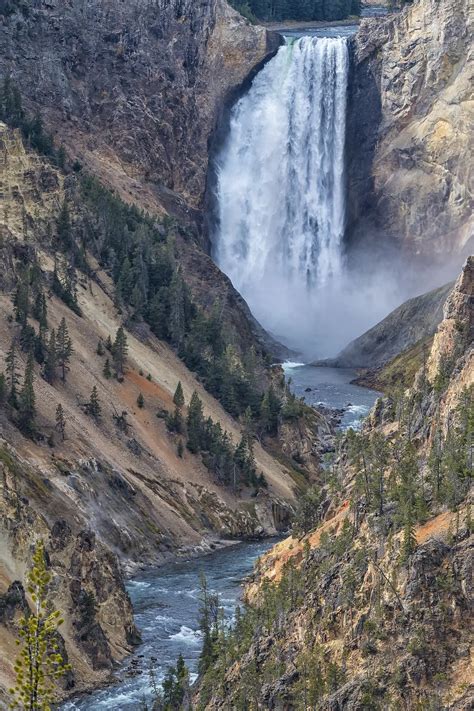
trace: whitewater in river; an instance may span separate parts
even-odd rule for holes
[[[69,702],[62,706],[62,711],[138,711],[143,707],[143,701],[151,702],[152,690],[148,671],[151,665],[156,673],[156,680],[160,684],[169,666],[174,665],[179,653],[183,654],[193,680],[195,679],[202,642],[198,621],[199,613],[199,575],[204,572],[210,589],[219,594],[220,603],[228,619],[232,618],[240,594],[242,579],[250,573],[257,558],[275,543],[275,538],[262,541],[241,543],[198,559],[168,564],[159,569],[152,569],[135,577],[126,584],[135,610],[135,621],[141,632],[143,641],[136,651],[117,672],[118,684]]]
[[[229,134],[217,160],[217,226],[214,241],[214,258],[246,300],[255,316],[267,329],[293,348],[307,348],[308,332],[314,327],[314,340],[322,337],[319,316],[329,293],[340,284],[343,267],[343,239],[345,224],[345,189],[344,154],[349,53],[346,36],[325,37],[306,36],[298,38],[288,38],[277,54],[256,77],[248,93],[239,100],[232,111]]]

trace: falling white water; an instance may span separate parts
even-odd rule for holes
[[[308,350],[308,333],[321,334],[323,305],[340,280],[343,266],[342,245],[345,218],[344,151],[347,81],[349,61],[346,39],[342,37],[330,38],[304,37],[284,46],[256,77],[248,93],[239,100],[232,111],[229,135],[217,161],[218,228],[214,240],[214,258],[246,300],[257,318],[268,329],[291,346]]]

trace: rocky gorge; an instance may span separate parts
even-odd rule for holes
[[[42,335],[34,304],[38,281],[48,309],[48,334],[66,318],[73,347],[67,378],[49,382],[39,361],[34,365],[37,434],[29,437],[17,426],[15,408],[0,398],[0,704],[8,704],[19,616],[32,603],[23,587],[36,541],[45,541],[55,603],[65,618],[61,645],[72,666],[58,693],[63,697],[107,683],[115,667],[140,640],[123,579],[140,567],[208,552],[230,541],[257,538],[287,531],[303,493],[314,485],[334,488],[336,479],[327,476],[327,460],[334,458],[337,438],[331,413],[310,408],[293,396],[276,361],[291,353],[260,326],[245,301],[208,254],[216,153],[229,120],[229,108],[281,46],[281,36],[249,22],[222,0],[69,0],[23,0],[0,3],[0,70],[3,120],[0,124],[0,373],[6,371],[13,342],[18,348],[16,373],[24,372],[29,357],[24,333]],[[396,15],[364,21],[351,39],[346,138],[348,225],[345,237],[349,260],[363,261],[367,249],[411,260],[435,272],[443,261],[457,272],[472,243],[472,203],[468,185],[472,108],[468,93],[472,73],[471,16],[466,0],[418,0]],[[324,681],[323,708],[380,708],[388,685],[389,643],[398,628],[397,604],[412,627],[426,623],[432,643],[436,615],[443,632],[440,655],[431,667],[404,634],[394,654],[402,668],[393,703],[415,704],[416,688],[433,688],[450,708],[469,708],[467,637],[458,620],[468,615],[470,498],[464,491],[456,510],[433,509],[434,532],[442,531],[448,542],[433,541],[430,516],[415,531],[421,547],[396,583],[384,585],[398,559],[401,536],[398,530],[387,547],[360,506],[362,529],[354,534],[355,548],[366,539],[373,559],[365,569],[356,609],[348,607],[338,581],[357,566],[352,548],[344,560],[318,548],[321,528],[276,548],[260,566],[260,575],[275,581],[289,557],[318,572],[305,578],[304,589],[323,623],[317,632],[326,676],[329,658],[348,675],[360,665],[368,675],[373,647],[382,648],[383,672],[367,693],[360,679]],[[472,385],[472,260],[460,280],[407,305],[363,337],[338,365],[378,367],[426,339],[429,358],[417,352],[411,380],[415,437],[424,456],[437,435],[427,419],[435,417],[445,435],[455,421],[462,393]],[[309,611],[307,601],[293,610],[280,661],[286,672],[268,671],[262,687],[254,685],[254,665],[265,667],[278,634],[268,629],[220,679],[235,702],[252,688],[257,708],[291,708],[293,685],[302,679],[300,653]],[[218,425],[235,445],[251,436],[257,484],[233,485],[209,468],[210,449],[189,450],[169,425],[180,381],[186,410],[198,392],[208,429]],[[174,325],[193,320],[184,337],[162,336],[133,286],[150,283],[174,269],[169,292],[159,292],[156,320],[173,287],[181,305],[168,318]],[[355,484],[354,470],[342,467],[337,489],[324,502],[324,530],[341,532]],[[122,377],[105,377],[106,343],[123,326],[128,340],[127,364]],[[395,428],[392,402],[378,403],[366,426],[389,437]],[[250,381],[258,401],[241,412],[219,371],[223,364],[247,397]],[[25,321],[18,320],[18,286],[31,266]],[[73,307],[55,290],[57,273],[73,282]],[[93,384],[104,409],[98,423],[87,412]],[[21,122],[11,121],[5,96],[22,97]],[[67,438],[61,442],[54,417],[59,403],[67,419]],[[51,137],[53,149],[34,145],[35,131]],[[202,704],[221,709],[224,692],[217,691]],[[117,262],[122,243],[131,244],[125,268]],[[376,606],[379,637],[365,621]],[[434,276],[420,281],[420,290],[443,283]],[[221,379],[218,384],[202,370],[203,360]],[[442,395],[426,392],[426,381],[442,387]],[[156,272],[136,271],[147,260],[157,266]],[[415,651],[405,660],[402,648],[408,640]],[[259,579],[248,597],[258,599]],[[427,616],[428,597],[434,606],[433,618]],[[452,633],[459,649],[445,642]]]

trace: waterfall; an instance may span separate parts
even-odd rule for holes
[[[218,226],[213,241],[214,257],[218,265],[231,279],[263,326],[290,345],[299,348],[308,343],[308,329],[315,335],[321,323],[321,303],[341,277],[343,263],[342,244],[345,216],[344,151],[347,81],[349,61],[345,37],[326,38],[304,37],[282,46],[276,55],[255,78],[249,91],[233,106],[228,137],[217,159],[217,188]]]

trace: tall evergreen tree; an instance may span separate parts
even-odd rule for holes
[[[15,320],[22,325],[26,325],[29,312],[29,287],[28,274],[26,273],[21,276],[18,282],[13,298],[13,302],[15,314]]]
[[[94,385],[92,389],[90,399],[86,406],[87,414],[94,418],[97,421],[99,421],[101,417],[101,407],[97,389],[98,388]]]
[[[47,381],[51,384],[53,383],[56,377],[56,371],[58,360],[57,360],[56,337],[56,333],[54,329],[52,329],[46,351],[46,357],[44,365],[44,375]]]
[[[61,377],[64,382],[66,379],[66,374],[73,350],[71,338],[70,338],[66,321],[64,317],[63,317],[57,332],[56,341],[56,354],[58,366],[61,368]]]
[[[32,310],[32,314],[35,319],[39,322],[40,329],[47,329],[48,325],[47,316],[47,303],[45,295],[42,290],[37,296],[37,297],[33,304]]]
[[[62,403],[58,403],[56,410],[55,416],[56,424],[56,429],[59,433],[63,442],[65,440],[66,422],[65,417],[64,410],[61,404]]]
[[[72,244],[72,236],[70,215],[68,206],[66,201],[64,201],[61,208],[57,221],[57,237],[59,245],[62,249],[67,250],[71,248]]]
[[[185,403],[181,382],[179,380],[173,399],[175,405],[175,409],[173,415],[168,415],[166,423],[169,431],[181,434],[184,428],[182,409]]]
[[[18,360],[17,348],[15,339],[13,339],[9,350],[6,356],[6,372],[8,387],[8,401],[11,406],[15,408],[18,406],[18,391],[19,377],[17,368],[18,368],[17,360]]]
[[[103,375],[106,379],[110,379],[112,377],[112,373],[110,365],[110,361],[109,358],[106,358],[103,369]]]
[[[202,402],[197,392],[195,390],[192,395],[188,411],[187,424],[187,432],[188,436],[187,447],[192,453],[197,453],[201,448],[202,433],[204,421],[203,408]]]
[[[18,402],[19,418],[19,425],[22,430],[29,434],[33,434],[36,414],[36,401],[34,389],[34,363],[33,354],[30,353],[27,361],[24,378],[23,386],[20,393]]]
[[[56,681],[72,668],[65,660],[59,650],[58,639],[58,628],[63,622],[58,611],[54,610],[50,594],[51,575],[47,568],[44,545],[41,540],[36,546],[33,558],[33,565],[28,577],[27,585],[33,604],[33,610],[19,619],[19,641],[20,653],[15,662],[16,683],[12,690],[13,702],[11,708],[19,708],[25,711],[47,711],[56,699],[57,692]]]
[[[115,369],[118,375],[123,375],[128,349],[127,338],[124,330],[121,325],[117,330],[115,339],[112,348],[112,355]]]
[[[185,289],[183,280],[179,271],[176,271],[172,279],[170,287],[170,306],[169,329],[172,343],[176,348],[180,347],[184,339],[186,326],[185,313]]]

